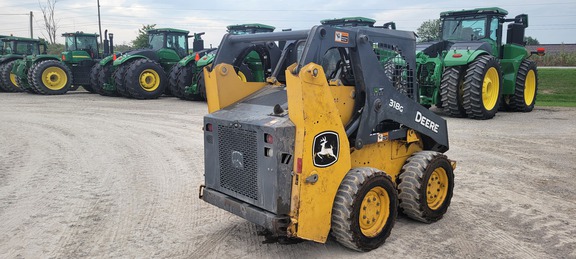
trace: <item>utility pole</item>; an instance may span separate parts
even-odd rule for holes
[[[100,43],[102,43],[102,33],[101,26],[100,11],[100,7],[99,0],[97,0],[98,12],[98,19],[99,29]]]
[[[34,12],[30,11],[30,16],[29,14],[30,18],[30,38],[33,39],[33,13]]]

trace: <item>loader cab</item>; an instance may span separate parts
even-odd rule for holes
[[[78,59],[94,59],[99,57],[99,46],[97,40],[98,35],[79,32],[74,33],[65,33],[61,35],[65,37],[65,53],[63,53],[63,60],[67,61]]]
[[[172,59],[179,60],[187,56],[188,52],[188,36],[189,32],[184,30],[172,29],[153,29],[148,31],[149,48],[153,50],[158,51],[161,56],[163,55],[168,56]],[[178,57],[171,57],[176,56]]]
[[[441,23],[440,34],[442,40],[461,42],[470,42],[481,41],[488,42],[491,46],[493,55],[498,56],[502,45],[502,24],[508,12],[500,8],[479,8],[470,10],[444,12],[440,14]]]
[[[256,24],[243,24],[233,25],[227,26],[227,32],[235,35],[250,34],[263,33],[272,32],[276,29],[274,28],[276,27],[262,24]]]

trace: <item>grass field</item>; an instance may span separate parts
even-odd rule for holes
[[[572,107],[576,107],[576,68],[572,69],[538,68],[539,83],[538,96],[537,95],[536,106],[553,106]]]

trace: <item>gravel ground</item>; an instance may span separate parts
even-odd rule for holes
[[[169,97],[147,101],[105,97],[76,91],[63,96],[40,96],[22,93],[0,93],[0,258],[204,258],[422,258],[426,257],[439,258],[576,258],[576,115],[576,108],[537,108],[531,113],[498,113],[494,119],[486,121],[448,118],[450,149],[446,155],[458,162],[452,205],[443,219],[433,224],[422,224],[400,216],[387,242],[380,248],[368,253],[353,252],[330,240],[325,244],[306,242],[292,245],[264,244],[256,226],[198,199],[198,186],[203,183],[203,163],[202,116],[207,112],[206,103],[183,101]]]

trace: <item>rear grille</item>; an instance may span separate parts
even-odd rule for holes
[[[220,165],[220,185],[224,188],[255,200],[258,200],[257,171],[258,173],[257,158],[257,141],[256,132],[253,131],[219,125],[218,130],[219,161]],[[233,153],[235,154],[233,162]]]

